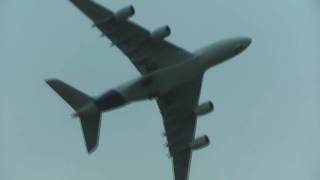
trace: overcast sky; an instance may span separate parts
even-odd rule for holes
[[[212,142],[209,147],[194,153],[189,180],[318,180],[320,176],[320,80],[320,2],[316,0],[200,0],[195,1],[149,0],[99,0],[102,4],[114,10],[132,3],[136,9],[136,14],[132,19],[150,30],[168,24],[173,32],[168,40],[191,51],[224,38],[239,36],[250,36],[253,40],[251,46],[241,55],[210,70],[204,78],[201,101],[213,100],[216,108],[215,112],[199,119],[197,135],[207,134]],[[99,148],[93,155],[87,155],[82,137],[79,120],[71,118],[72,109],[45,84],[45,79],[55,77],[63,80],[91,95],[98,95],[107,90],[140,75],[118,49],[109,47],[111,41],[100,37],[100,32],[96,29],[91,28],[92,22],[66,0],[0,0],[0,93],[0,180],[90,180],[173,180],[171,160],[166,157],[168,151],[163,145],[166,141],[161,135],[163,129],[162,120],[155,102],[149,101],[134,104],[103,115]]]

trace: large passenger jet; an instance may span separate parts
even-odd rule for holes
[[[188,51],[166,40],[172,30],[167,26],[160,27],[153,31],[149,31],[129,19],[135,12],[133,6],[126,7],[114,12],[90,0],[71,0],[71,2],[94,22],[94,27],[98,28],[107,37],[111,40],[113,46],[118,47],[128,58],[140,73],[142,75],[104,93],[99,98],[94,98],[57,79],[53,79],[47,80],[48,85],[56,91],[76,112],[72,116],[80,118],[82,128],[88,153],[92,153],[97,147],[99,139],[99,133],[101,117],[101,113],[110,111],[141,100],[156,100],[161,113],[163,121],[169,154],[172,159],[175,180],[187,180],[189,172],[192,151],[205,147],[209,144],[209,139],[206,135],[195,138],[195,132],[197,117],[201,116],[213,111],[214,107],[210,101],[199,104],[199,98],[203,76],[208,69],[234,57],[244,51],[251,44],[251,39],[247,37],[240,37],[227,39],[211,44],[193,52]]]

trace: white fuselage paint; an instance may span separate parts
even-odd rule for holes
[[[239,54],[245,50],[249,46],[251,42],[251,38],[232,38],[234,39],[229,39],[212,44],[194,52],[192,57],[180,63],[151,73],[142,77],[137,78],[122,85],[114,89],[122,95],[128,104],[129,103],[135,101],[153,98],[159,95],[165,94],[176,87],[196,77],[200,76],[206,72],[209,68],[221,63]],[[143,86],[143,81],[151,81]]]

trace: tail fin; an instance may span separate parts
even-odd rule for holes
[[[88,153],[91,153],[97,148],[99,140],[99,136],[101,117],[101,113],[94,103],[93,98],[63,82],[59,80],[55,79],[51,79],[46,81],[49,86],[57,93],[76,111],[75,116],[79,116],[81,123],[82,128]]]

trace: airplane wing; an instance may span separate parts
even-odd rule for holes
[[[196,116],[192,115],[192,110],[198,105],[201,88],[202,80],[202,76],[201,76],[187,82],[173,90],[166,95],[159,97],[158,101],[158,105],[162,115],[165,129],[165,133],[167,140],[167,145],[169,149],[170,155],[172,158],[175,180],[186,180],[188,179],[190,163],[191,162],[192,150],[188,146],[194,139],[196,123]]]
[[[113,45],[117,46],[130,60],[135,66],[141,74],[146,74],[159,69],[181,62],[191,56],[191,53],[165,40],[156,41],[151,39],[150,38],[151,33],[146,29],[131,21],[126,19],[116,19],[116,13],[90,0],[69,0],[93,21],[95,26],[102,31],[103,34],[111,40]],[[134,11],[132,7],[127,7],[132,10],[134,14]]]

